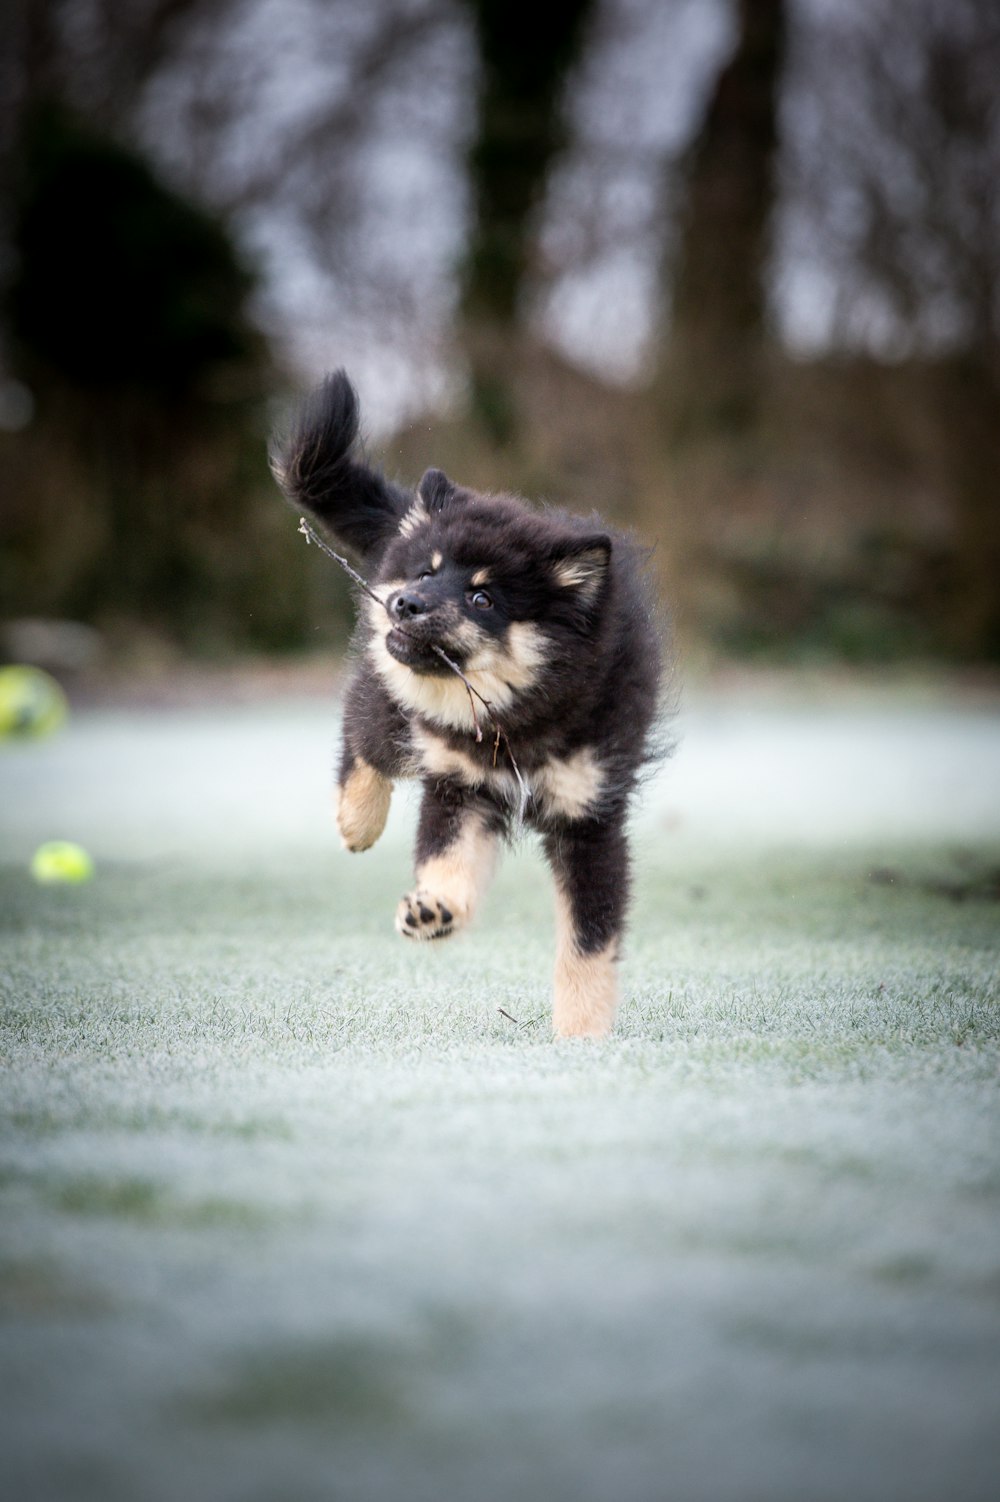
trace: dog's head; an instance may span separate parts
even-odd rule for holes
[[[456,665],[481,695],[500,711],[528,692],[544,691],[545,680],[594,631],[606,593],[612,546],[611,538],[567,517],[536,514],[513,498],[485,496],[454,486],[441,471],[428,471],[383,556],[375,587],[384,608],[370,603],[371,655],[382,678],[397,703],[448,724],[466,726],[472,718],[467,691],[452,669]]]

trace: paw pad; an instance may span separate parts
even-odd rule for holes
[[[418,891],[405,895],[398,907],[396,917],[396,929],[404,937],[425,940],[446,937],[455,931],[456,925],[453,913],[444,902],[424,891]]]

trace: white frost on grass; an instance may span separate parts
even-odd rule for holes
[[[997,909],[988,881],[997,864],[997,714],[980,709],[758,706],[714,701],[687,716],[679,758],[648,791],[636,823],[639,868],[620,1029],[607,1046],[548,1041],[551,892],[530,848],[509,857],[477,929],[453,945],[415,955],[391,934],[391,910],[408,877],[412,800],[396,809],[385,845],[357,859],[339,852],[328,814],[334,716],[318,705],[162,715],[79,714],[63,739],[5,753],[2,1018],[0,1121],[0,1451],[13,1496],[232,1502],[544,1497],[554,1502],[842,1502],[987,1502],[996,1478],[1000,1325]],[[58,834],[83,840],[99,860],[98,879],[83,889],[35,889],[23,865],[35,843]]]
[[[889,696],[886,705],[753,706],[746,701],[697,703],[681,720],[679,750],[654,788],[656,805],[672,816],[680,832],[723,842],[847,844],[880,840],[985,840],[1000,838],[1000,713],[973,706],[950,708],[900,703]]]

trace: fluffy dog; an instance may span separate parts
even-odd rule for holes
[[[357,453],[358,399],[344,372],[338,370],[305,402],[289,435],[271,449],[274,472],[289,502],[320,522],[358,557],[377,599],[364,599],[357,635],[357,668],[346,693],[336,816],[344,845],[354,853],[370,848],[384,829],[395,779],[420,778],[423,788],[415,851],[415,886],[399,903],[395,926],[403,937],[417,941],[447,938],[469,923],[491,878],[499,842],[520,819],[539,832],[555,880],[558,924],[552,1026],[557,1037],[602,1037],[611,1029],[617,1005],[617,964],[629,892],[627,806],[643,765],[649,761],[660,671],[659,641],[638,550],[627,537],[557,510],[538,513],[513,496],[481,494],[455,485],[440,470],[428,470],[414,493],[386,480]]]

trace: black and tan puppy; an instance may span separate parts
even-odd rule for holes
[[[415,493],[390,483],[353,452],[358,430],[358,398],[344,373],[336,372],[306,402],[289,437],[274,448],[274,470],[286,497],[354,551],[381,604],[365,599],[357,639],[359,663],[346,695],[337,818],[343,842],[350,851],[367,850],[384,830],[394,779],[419,778],[424,786],[416,844],[414,889],[399,902],[395,925],[402,936],[418,940],[445,938],[468,924],[491,878],[499,842],[524,806],[524,823],[538,830],[555,879],[558,918],[553,1023],[557,1036],[604,1036],[613,1024],[617,1000],[616,970],[629,889],[626,808],[649,750],[659,679],[659,645],[637,550],[629,539],[562,512],[535,512],[513,497],[465,491],[436,469],[426,472]],[[492,718],[439,653],[443,652],[491,708]]]

